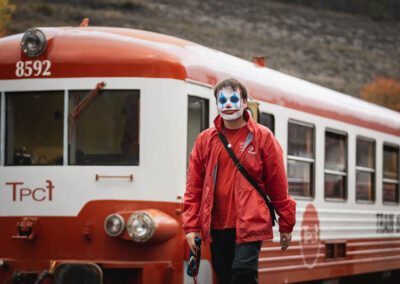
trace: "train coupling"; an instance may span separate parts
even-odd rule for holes
[[[18,234],[11,237],[14,240],[26,240],[30,241],[34,240],[37,234],[37,225],[36,227],[37,222],[37,218],[31,218],[25,217],[19,222],[17,222]]]
[[[43,271],[39,274],[32,272],[21,272],[17,270],[15,270],[12,276],[12,283],[31,283],[38,284],[42,283],[45,279],[47,277],[51,277],[50,273],[46,270]]]
[[[9,263],[3,259],[0,259],[0,268],[3,270],[8,270],[9,268]]]

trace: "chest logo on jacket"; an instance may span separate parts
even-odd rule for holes
[[[250,154],[255,155],[256,153],[254,147],[255,146],[250,145],[248,146],[247,147],[247,152]],[[244,150],[244,148],[245,142],[241,142],[240,145],[239,151],[243,152]]]

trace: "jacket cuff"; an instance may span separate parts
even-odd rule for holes
[[[279,232],[286,233],[291,233],[293,230],[293,226],[284,226],[280,225],[279,228]]]
[[[200,229],[198,228],[184,228],[185,235],[191,232],[200,232]]]

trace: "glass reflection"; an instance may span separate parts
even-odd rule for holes
[[[345,187],[346,177],[344,176],[337,175],[325,174],[325,198],[334,198],[345,199]]]
[[[326,132],[325,141],[325,169],[333,170],[342,172],[346,172],[346,136],[344,135],[331,132]]]
[[[391,202],[398,203],[399,201],[399,197],[398,184],[388,183],[383,183],[383,202]]]
[[[384,178],[391,179],[395,179],[397,180],[399,176],[398,171],[398,149],[397,147],[393,147],[386,145],[384,145],[383,158],[383,172]]]
[[[368,168],[372,168],[371,169],[375,168],[375,142],[361,139],[357,139],[357,158],[356,162],[357,166]]]
[[[312,197],[312,182],[313,164],[311,163],[303,162],[299,161],[289,160],[288,163],[288,171],[289,193],[290,195],[299,196],[303,196]]]
[[[307,158],[314,158],[314,128],[309,126],[302,125],[294,123],[289,123],[288,130],[288,154],[294,156],[302,157]]]
[[[373,173],[365,172],[357,172],[356,177],[356,200],[371,201],[375,200],[374,191],[374,175]]]

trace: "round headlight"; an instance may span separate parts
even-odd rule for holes
[[[147,241],[153,236],[155,228],[155,224],[153,219],[151,215],[146,212],[142,211],[137,211],[131,215],[128,221],[127,228],[128,233],[129,235],[134,241],[139,242],[145,242]]]
[[[26,55],[32,58],[34,58],[40,56],[45,51],[47,43],[46,37],[44,33],[40,30],[35,28],[30,28],[25,32],[21,41],[21,45],[23,53]]]
[[[109,236],[115,237],[120,235],[123,231],[125,227],[125,222],[123,218],[118,214],[112,214],[106,217],[104,224],[104,228],[106,232]]]

